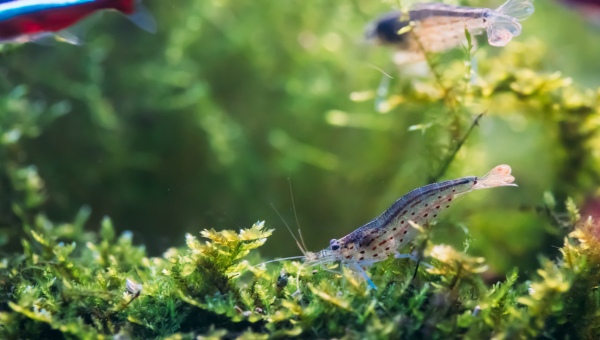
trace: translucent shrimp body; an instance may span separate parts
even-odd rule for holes
[[[487,31],[489,45],[497,46],[505,46],[512,38],[521,34],[522,27],[519,22],[530,16],[534,11],[533,0],[508,0],[505,4],[496,9],[464,7],[437,3],[425,4],[418,4],[412,7],[405,17],[400,11],[390,12],[377,19],[368,26],[366,34],[367,38],[383,44],[392,45],[407,53],[412,53],[417,60],[419,55],[428,52],[440,52],[460,46],[466,42],[465,30],[469,31],[471,35],[477,35]]]
[[[419,224],[424,225],[434,220],[440,212],[449,207],[456,197],[474,190],[506,186],[515,186],[510,166],[506,165],[498,165],[483,177],[466,177],[427,185],[414,190],[399,199],[377,218],[344,237],[330,241],[330,247],[315,253],[305,252],[305,265],[310,266],[334,262],[339,262],[363,276],[371,286],[375,288],[363,268],[388,258],[393,255],[399,258],[411,256],[398,254],[398,250],[413,240],[418,232],[409,221]]]

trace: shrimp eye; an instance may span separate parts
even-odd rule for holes
[[[340,246],[338,240],[334,239],[332,239],[331,241],[330,239],[330,244],[331,250],[336,251],[334,250],[338,250]]]

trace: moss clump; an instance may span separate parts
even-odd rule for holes
[[[301,266],[299,262],[284,262],[274,265],[254,267],[247,260],[255,249],[263,245],[272,232],[260,222],[238,232],[202,230],[203,242],[188,234],[186,248],[172,249],[159,258],[146,258],[143,247],[133,246],[130,232],[116,237],[110,220],[105,218],[98,233],[85,233],[82,228],[88,213],[84,208],[73,223],[55,225],[40,215],[27,230],[27,237],[23,239],[24,254],[4,258],[0,272],[1,290],[0,337],[5,338],[96,338],[120,335],[130,338],[150,338],[154,337],[191,338],[200,336],[255,338],[299,336],[309,338],[319,337],[378,338],[398,337],[443,338],[459,337],[480,338],[527,338],[540,336],[590,338],[600,336],[597,282],[600,278],[600,240],[595,222],[590,219],[579,221],[561,249],[562,257],[555,261],[543,259],[537,276],[519,284],[515,270],[502,281],[488,286],[481,275],[486,269],[484,259],[471,257],[449,246],[426,244],[425,252],[434,267],[419,266],[416,274],[414,263],[389,259],[374,266],[370,273],[379,290],[368,289],[364,281],[344,268],[337,274],[322,270],[305,270],[299,274],[299,287],[294,278]]]

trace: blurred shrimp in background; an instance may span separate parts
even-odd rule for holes
[[[395,11],[385,14],[368,25],[366,32],[366,38],[384,45],[395,46],[398,50],[394,57],[394,61],[398,64],[408,63],[423,60],[424,54],[432,52],[436,53],[446,51],[460,46],[467,43],[466,30],[472,35],[478,35],[487,32],[488,43],[493,46],[502,47],[509,43],[513,38],[521,34],[522,30],[521,22],[534,13],[533,0],[508,0],[503,5],[496,9],[456,6],[438,3],[426,3],[413,5],[408,12]]]
[[[428,53],[442,53],[463,46],[467,46],[471,53],[476,49],[477,43],[471,36],[481,35],[486,31],[488,44],[498,47],[506,46],[513,38],[520,35],[523,28],[520,22],[526,19],[534,13],[533,0],[509,0],[496,9],[459,6],[440,3],[418,3],[410,7],[408,11],[394,11],[386,13],[368,24],[365,34],[367,40],[382,45],[390,46],[394,48],[393,60],[394,64],[401,66],[400,73],[408,77],[423,76],[429,73],[429,67],[425,61]],[[390,109],[386,99],[390,85],[390,78],[384,75],[377,90],[377,97],[375,101],[375,107],[377,111],[384,112]],[[476,60],[472,59],[471,66],[471,81],[475,82],[477,65]]]

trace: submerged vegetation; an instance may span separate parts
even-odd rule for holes
[[[201,234],[205,241],[188,234],[186,248],[169,250],[160,258],[146,257],[143,249],[132,245],[130,233],[117,237],[109,219],[105,219],[98,233],[83,233],[81,228],[87,213],[83,210],[72,224],[55,225],[41,217],[26,228],[29,236],[23,239],[24,254],[3,261],[1,274],[4,311],[0,314],[2,338],[57,337],[97,338],[101,335],[134,338],[168,337],[174,339],[192,339],[196,337],[257,338],[299,336],[309,338],[346,337],[350,338],[431,337],[505,338],[556,337],[595,338],[599,333],[599,297],[600,238],[597,224],[591,219],[578,220],[561,248],[562,256],[555,261],[543,258],[539,271],[527,281],[519,282],[519,274],[516,270],[494,285],[487,285],[481,275],[486,271],[485,259],[470,256],[447,245],[434,245],[426,240],[425,254],[433,266],[429,269],[419,265],[417,272],[408,260],[396,261],[390,259],[377,265],[372,272],[378,290],[367,289],[367,284],[345,269],[339,274],[322,271],[305,271],[300,273],[298,287],[293,279],[300,266],[298,262],[289,262],[267,271],[264,266],[252,267],[247,258],[251,251],[263,245],[272,232],[261,222],[239,232],[204,230]],[[569,213],[575,216],[579,214],[572,205]]]
[[[60,73],[37,62],[39,47],[26,46],[3,50],[0,113],[0,339],[40,338],[192,339],[323,338],[572,338],[593,339],[600,337],[600,204],[598,188],[600,181],[600,92],[585,74],[572,78],[556,70],[561,60],[547,60],[560,37],[526,34],[554,16],[569,16],[546,2],[524,26],[524,35],[499,50],[482,45],[474,54],[470,48],[427,57],[427,73],[387,68],[391,50],[376,50],[367,62],[345,51],[354,39],[348,27],[360,31],[367,13],[389,9],[389,4],[339,3],[313,12],[312,4],[279,2],[235,7],[226,1],[185,1],[184,9],[161,3],[150,7],[164,25],[156,37],[139,36],[140,49],[129,49],[117,63],[113,50],[131,45],[124,36],[99,35],[75,52],[64,47],[44,51],[46,61],[61,65],[80,55],[70,70]],[[430,266],[404,259],[380,261],[368,271],[378,289],[371,289],[361,277],[340,266],[303,267],[301,261],[290,260],[257,265],[276,256],[300,255],[267,202],[275,197],[274,207],[289,206],[288,182],[282,179],[294,171],[294,197],[306,240],[317,248],[354,230],[402,194],[428,182],[481,173],[500,162],[512,165],[519,189],[470,195],[433,225],[424,227],[412,246]],[[229,220],[200,216],[198,209],[225,211],[236,220],[264,220],[235,232]],[[572,72],[588,57],[563,54]],[[263,23],[265,17],[271,28],[248,38],[247,29]],[[382,77],[389,80],[388,95],[377,94],[376,88]],[[303,30],[290,34],[290,23],[297,22]],[[138,63],[137,58],[151,50],[152,54]],[[576,25],[569,28],[575,34],[584,28]]]

